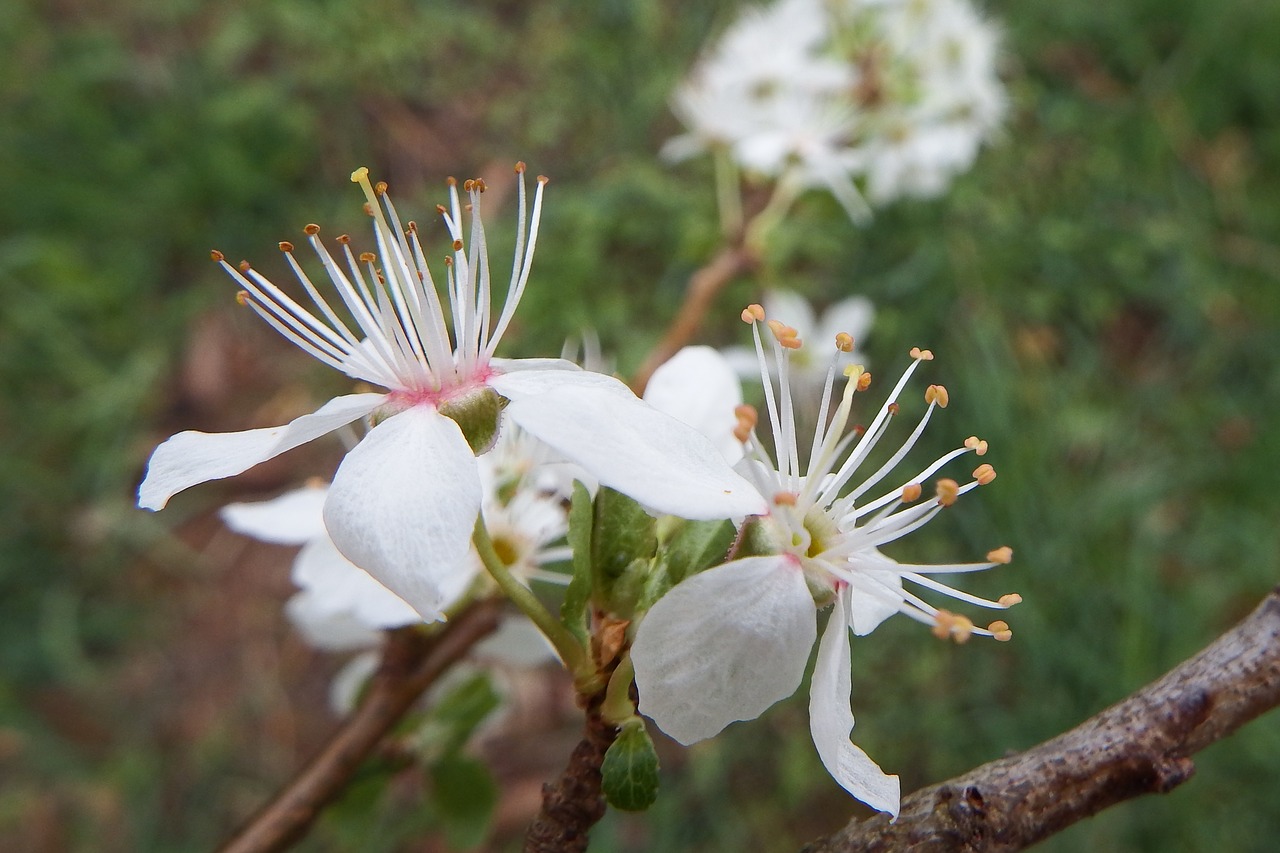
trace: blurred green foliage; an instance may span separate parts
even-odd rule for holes
[[[688,274],[706,260],[717,241],[708,162],[665,168],[654,154],[676,127],[665,100],[707,36],[741,4],[643,0],[525,2],[274,0],[260,3],[62,0],[6,8],[0,31],[0,503],[0,831],[21,839],[43,820],[67,850],[207,850],[279,782],[245,760],[243,735],[229,724],[173,731],[168,698],[128,688],[140,662],[168,652],[210,606],[174,598],[201,568],[166,529],[237,493],[235,483],[209,487],[161,517],[132,510],[132,492],[153,443],[176,428],[242,428],[249,401],[226,414],[202,409],[180,378],[197,321],[232,313],[230,284],[205,260],[212,245],[280,272],[273,246],[308,221],[358,228],[350,168],[365,163],[392,182],[402,211],[430,211],[446,174],[469,175],[522,159],[552,178],[533,282],[509,343],[509,354],[550,354],[565,337],[593,327],[624,371],[636,366],[673,313]],[[953,404],[933,422],[922,457],[974,432],[989,440],[1000,479],[894,553],[908,559],[961,560],[1007,542],[1018,555],[1013,567],[973,581],[978,593],[1022,592],[1011,645],[944,646],[904,619],[854,645],[856,740],[911,789],[1056,734],[1163,672],[1238,619],[1276,582],[1280,541],[1273,474],[1280,464],[1280,363],[1273,350],[1280,328],[1280,66],[1280,7],[1243,0],[1135,0],[1099,5],[1036,1],[990,5],[1006,26],[1006,75],[1014,104],[1004,137],[943,200],[897,204],[857,231],[829,198],[804,197],[756,279],[731,286],[706,342],[738,342],[737,309],[767,285],[798,289],[823,304],[855,291],[872,297],[880,314],[865,346],[879,375],[896,373],[913,343],[935,349],[928,376],[949,386]],[[665,762],[663,789],[651,814],[608,817],[593,850],[792,849],[853,812],[812,755],[802,701]],[[1280,733],[1273,714],[1200,756],[1198,776],[1172,794],[1119,806],[1043,845],[1047,850],[1269,850],[1280,833]],[[398,810],[340,808],[302,849],[392,848],[422,829],[410,800]],[[281,349],[284,376],[301,387],[336,380]],[[348,799],[375,802],[379,789],[364,786]]]

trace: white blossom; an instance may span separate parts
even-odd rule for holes
[[[642,403],[619,381],[557,359],[501,360],[494,356],[528,281],[541,213],[544,179],[540,178],[529,216],[522,164],[518,165],[520,197],[515,259],[501,312],[491,304],[491,271],[480,210],[483,181],[466,181],[471,221],[466,235],[457,184],[450,181],[450,206],[440,212],[452,242],[442,300],[428,266],[415,223],[404,228],[382,184],[373,187],[364,168],[352,175],[366,195],[378,252],[356,255],[344,235],[337,259],[319,239],[319,226],[307,226],[308,241],[353,322],[343,319],[295,260],[292,244],[281,243],[285,258],[315,308],[309,310],[247,264],[233,268],[216,251],[213,256],[243,289],[240,299],[290,341],[320,361],[349,376],[387,390],[339,397],[286,425],[225,434],[182,432],[157,447],[139,491],[139,506],[160,510],[173,494],[195,484],[235,474],[351,422],[368,417],[374,426],[339,466],[324,507],[325,525],[340,551],[414,607],[425,619],[439,618],[451,577],[463,568],[482,496],[477,454],[486,451],[506,423],[516,423],[606,484],[659,511],[694,519],[722,518],[763,509],[759,498],[698,432]]]
[[[930,625],[936,634],[963,642],[973,635],[1009,639],[1009,626],[1000,620],[980,629],[966,618],[931,605],[902,582],[974,605],[1004,610],[1021,599],[1012,593],[992,602],[941,584],[933,575],[986,569],[1010,561],[1009,548],[994,549],[985,562],[934,566],[901,564],[881,553],[880,548],[918,529],[960,496],[996,477],[991,465],[980,464],[966,484],[939,479],[935,499],[921,501],[922,482],[965,453],[985,454],[988,445],[975,437],[872,498],[873,490],[898,469],[936,410],[949,402],[944,387],[928,386],[925,412],[906,440],[869,476],[859,472],[900,411],[900,394],[920,363],[933,358],[929,351],[912,350],[912,362],[864,432],[847,431],[854,393],[870,386],[870,375],[857,366],[846,368],[847,382],[833,413],[829,386],[820,408],[817,429],[803,462],[790,386],[790,358],[800,344],[795,328],[770,320],[777,385],[775,390],[759,330],[765,311],[753,305],[743,315],[752,324],[777,462],[756,438],[754,411],[740,408],[740,430],[747,454],[741,465],[770,507],[768,514],[747,520],[740,531],[736,559],[688,578],[657,602],[640,623],[632,649],[641,710],[671,736],[685,744],[711,737],[733,721],[753,718],[797,688],[816,637],[815,609],[832,605],[832,613],[820,642],[810,698],[811,732],[822,763],[845,790],[874,808],[897,814],[900,785],[848,739],[852,727],[849,631],[864,636],[897,611]],[[842,334],[836,348],[847,351],[853,342]]]

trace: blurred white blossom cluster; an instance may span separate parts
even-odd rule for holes
[[[673,96],[673,109],[689,130],[665,144],[663,155],[673,161],[710,151],[722,152],[747,173],[774,179],[790,194],[813,186],[830,190],[855,220],[865,219],[871,208],[903,196],[934,196],[946,189],[952,177],[970,168],[980,147],[999,126],[1006,109],[1006,95],[997,75],[999,31],[966,0],[781,0],[747,11],[713,44]]]

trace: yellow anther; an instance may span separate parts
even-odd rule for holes
[[[997,475],[995,469],[988,463],[984,463],[973,471],[973,476],[980,485],[986,485],[993,481]]]
[[[437,212],[441,214],[448,214],[448,209],[444,206],[437,203],[436,208]]]
[[[338,243],[345,245],[349,244],[351,237],[347,234],[340,234],[336,239]]]
[[[798,499],[798,494],[792,492],[782,491],[775,494],[773,498],[773,504],[781,506],[796,506]]]
[[[939,639],[951,639],[958,644],[962,644],[968,641],[972,635],[974,628],[972,621],[966,617],[951,612],[946,610],[940,609],[935,616],[935,624],[931,632]]]
[[[288,241],[280,241],[278,244],[279,250],[286,253],[294,252],[294,247],[292,243]]]
[[[933,360],[934,356],[930,350],[923,350],[918,347],[913,347],[909,354],[911,358],[924,361]]]
[[[359,261],[362,263],[373,263],[376,259],[376,255],[371,252],[364,252],[359,255]]]
[[[854,347],[854,341],[851,335],[845,332],[841,332],[836,335],[835,340],[836,346],[839,351],[847,353],[852,351]]]
[[[387,182],[383,181],[379,181],[374,186],[374,191],[376,195],[381,196],[385,194],[388,188]]]
[[[921,497],[922,493],[922,485],[914,482],[903,487],[902,492],[900,497],[900,501],[905,504],[913,503]]]
[[[767,325],[777,339],[781,343],[786,340],[798,338],[798,331],[782,322],[776,319],[767,321]]]
[[[482,193],[487,190],[487,186],[486,182],[482,179],[475,179],[473,184],[474,188],[477,192]]]
[[[931,385],[926,389],[924,398],[927,404],[931,404],[935,403],[941,408],[946,408],[949,402],[949,396],[947,391],[944,386],[938,385]]]
[[[746,442],[758,421],[758,411],[752,406],[743,404],[736,407],[734,412],[737,423],[733,432],[736,439],[741,442]]]
[[[856,386],[858,391],[865,391],[870,387],[872,380],[872,373],[864,371],[859,377]]]
[[[450,176],[446,178],[446,184],[451,187],[456,186],[458,182],[456,177]],[[443,213],[443,208],[441,208],[441,209]]]
[[[971,436],[963,442],[965,447],[975,451],[976,455],[981,456],[985,455],[988,450],[988,442],[980,439],[976,436]]]
[[[788,337],[786,338],[780,338],[778,341],[779,345],[786,349],[800,349],[802,346],[802,341],[797,337]]]
[[[1007,564],[1011,562],[1013,555],[1013,550],[1008,546],[1003,546],[990,551],[986,556],[988,561],[1000,564]]]
[[[474,179],[464,179],[462,186],[464,191],[469,193],[473,190],[475,183]]]
[[[309,236],[317,236],[321,227],[317,224],[311,223],[304,226],[304,233]]]
[[[249,302],[250,294],[246,290],[241,290],[236,293],[235,298],[238,304],[243,307],[247,307]]]
[[[751,303],[742,311],[742,318],[744,322],[749,323],[764,320],[766,315],[762,305],[755,303]]]
[[[998,620],[991,623],[986,629],[991,632],[993,639],[1000,642],[1009,642],[1012,638],[1012,633],[1007,623],[1001,620]]]
[[[536,179],[539,184],[544,186],[548,184],[550,180],[549,176],[543,175],[538,175]]]
[[[250,263],[246,260],[241,260],[238,265],[239,270],[243,273],[248,273],[252,267]]]
[[[220,250],[213,249],[210,253],[211,259],[216,262],[224,262],[225,258],[224,254]]]
[[[1004,595],[1003,595],[998,599],[998,603],[1003,607],[1011,607],[1022,602],[1022,595],[1015,593],[1009,593]]]
[[[517,161],[514,168],[515,173],[522,174],[526,171],[527,167],[524,161]]]
[[[351,181],[357,183],[361,183],[368,179],[369,169],[362,166],[353,171],[351,175]]]
[[[948,507],[954,504],[958,498],[959,494],[959,484],[953,479],[944,478],[937,481],[936,490],[938,503],[944,507]]]

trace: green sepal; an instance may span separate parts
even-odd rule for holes
[[[766,518],[759,516],[754,516],[746,519],[732,547],[732,553],[734,560],[758,556],[768,556],[780,553],[783,549],[777,541],[774,529]]]
[[[672,587],[688,577],[723,562],[734,540],[735,529],[729,521],[693,521],[670,517],[663,519],[660,528],[660,547],[653,571],[648,574],[644,589],[637,603],[637,611],[646,611]]]
[[[658,773],[658,758],[652,742],[641,718],[634,717],[623,725],[620,733],[605,755],[601,768],[603,792],[609,804],[618,809],[626,811],[644,811],[656,801],[659,784]]]
[[[594,512],[589,492],[581,482],[574,481],[570,505],[567,541],[572,551],[572,575],[561,606],[561,622],[585,647],[588,641],[588,605],[592,592],[592,529],[594,521]]]
[[[457,850],[473,849],[484,843],[489,833],[491,818],[499,796],[499,789],[488,767],[482,762],[461,754],[453,754],[443,758],[428,769],[432,783],[431,796],[437,818],[440,822],[449,848]]]
[[[626,495],[607,487],[601,487],[594,502],[594,523],[590,547],[595,604],[603,610],[621,615],[629,615],[641,593],[658,545],[655,519],[647,513],[641,505]]]
[[[491,388],[482,386],[442,401],[437,408],[439,413],[455,421],[472,450],[477,455],[487,452],[496,442],[500,426],[500,416],[508,401]]]

